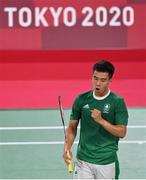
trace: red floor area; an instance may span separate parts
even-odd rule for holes
[[[76,95],[80,93],[88,90],[92,88],[90,80],[65,80],[67,81],[59,80],[53,80],[51,81],[0,81],[0,109],[17,108],[58,108],[58,103],[57,98],[60,94],[62,96],[63,106],[66,108],[70,108],[74,99]],[[125,80],[113,80],[112,84],[111,85],[111,89],[116,92],[120,95],[124,97],[128,106],[131,107],[146,107],[146,92],[145,94],[146,86],[146,80],[144,79],[131,79]]]

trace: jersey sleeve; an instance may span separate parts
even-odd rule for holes
[[[128,111],[125,103],[123,98],[119,98],[121,99],[118,99],[116,106],[115,115],[115,124],[118,125],[127,125],[128,123]]]
[[[79,98],[80,100],[79,95],[75,100],[73,104],[72,109],[70,116],[70,120],[78,120],[79,121],[81,117],[81,112],[80,103],[78,102],[80,102]]]

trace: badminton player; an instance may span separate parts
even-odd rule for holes
[[[67,140],[65,144],[64,152],[63,156],[66,163],[72,158],[71,148],[75,139],[79,122],[80,122],[80,134],[76,158],[77,156],[76,170],[75,175],[76,173],[75,179],[118,179],[119,175],[119,163],[117,155],[119,139],[125,137],[127,129],[128,115],[127,107],[123,98],[110,90],[109,86],[112,81],[113,75],[115,70],[114,66],[110,61],[102,60],[93,65],[93,74],[92,79],[93,89],[81,94],[77,96],[73,104],[69,124],[67,130]],[[69,153],[66,152],[66,146],[67,148]]]

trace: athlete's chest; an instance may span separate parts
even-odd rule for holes
[[[91,118],[91,110],[96,109],[100,111],[103,118],[109,120],[110,122],[113,118],[114,120],[115,111],[115,107],[114,102],[111,101],[107,99],[108,100],[97,100],[91,99],[90,101],[86,102],[83,103],[81,110],[81,114],[82,118],[86,119]]]

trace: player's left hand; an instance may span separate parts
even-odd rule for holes
[[[103,119],[101,115],[101,111],[98,110],[98,109],[95,109],[91,110],[91,117],[98,123],[100,123]]]

